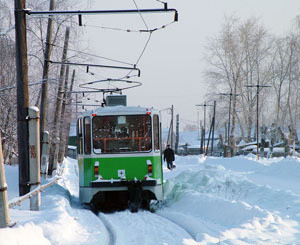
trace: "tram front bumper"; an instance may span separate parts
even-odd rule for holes
[[[134,183],[138,183],[139,184],[143,187],[144,186],[155,186],[159,183],[156,182],[158,181],[154,179],[150,180],[139,180],[133,181],[135,180],[130,181],[126,180],[111,180],[105,181],[107,180],[97,181],[93,181],[89,183],[90,187],[98,188],[109,187],[126,187],[130,186]]]
[[[79,194],[80,200],[83,203],[90,203],[90,202],[93,197],[97,192],[116,191],[128,191],[129,186],[135,183],[135,181],[122,181],[118,180],[120,181],[96,181],[90,182],[89,186],[80,186],[79,190]],[[163,200],[163,189],[160,180],[140,180],[141,183],[140,183],[143,190],[148,190],[154,193],[155,193],[156,199],[159,200]]]

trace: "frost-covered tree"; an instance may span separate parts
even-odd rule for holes
[[[17,154],[16,143],[16,89],[15,69],[14,14],[14,5],[13,1],[0,0],[0,92],[0,127],[2,134],[2,143],[5,161],[11,159],[12,154]],[[47,28],[48,16],[42,17],[32,16],[26,16],[27,43],[28,57],[28,66],[29,84],[42,80],[44,58],[45,44],[47,32]],[[53,37],[52,42],[53,46],[52,59],[59,60],[62,53],[63,39],[66,26],[71,26],[72,30],[72,44],[74,48],[78,43],[77,32],[76,28],[78,25],[73,17],[67,16],[59,16],[54,18]],[[49,76],[52,82],[49,85],[49,94],[48,101],[49,109],[54,107],[52,102],[56,100],[57,83],[53,83],[53,79],[58,77],[59,66],[51,66]],[[26,7],[34,11],[41,10],[49,10],[49,6],[50,0],[26,0]],[[75,8],[77,4],[81,4],[80,1],[62,0],[56,0],[55,5],[57,9],[66,10],[71,8]],[[30,105],[34,105],[39,99],[41,85],[30,86],[29,95],[29,101]],[[51,128],[51,123],[53,120],[50,109],[47,128]]]
[[[212,86],[217,89],[218,93],[221,92],[232,93],[231,118],[230,126],[231,124],[230,134],[234,136],[237,122],[238,121],[242,137],[248,142],[252,136],[251,134],[255,121],[256,89],[248,87],[258,84],[263,85],[269,83],[270,79],[270,41],[268,33],[258,19],[252,18],[242,21],[239,19],[231,17],[224,20],[224,24],[221,31],[217,36],[210,40],[206,50],[208,67],[205,74]]]

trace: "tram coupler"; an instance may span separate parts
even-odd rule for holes
[[[141,207],[142,201],[142,193],[143,191],[141,182],[129,182],[128,185],[128,190],[129,196],[128,207],[131,212],[137,212],[140,207]]]

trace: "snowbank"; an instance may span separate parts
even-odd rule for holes
[[[164,165],[164,188],[165,200],[157,207],[155,214],[145,211],[133,214],[127,211],[99,215],[98,217],[80,205],[78,195],[78,172],[76,160],[69,159],[65,161],[63,178],[59,182],[42,193],[42,203],[41,210],[37,212],[28,211],[28,203],[10,210],[11,219],[18,223],[12,228],[0,229],[0,245],[16,244],[110,244],[112,236],[116,244],[245,244],[297,244],[300,240],[299,228],[300,216],[300,164],[298,158],[277,158],[256,160],[255,156],[250,155],[245,157],[223,158],[210,157],[206,158],[196,156],[176,157],[176,170],[170,171]],[[9,200],[18,195],[17,184],[17,167],[6,166]]]

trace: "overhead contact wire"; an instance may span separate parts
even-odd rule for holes
[[[69,48],[68,49],[68,50],[82,54],[95,57],[107,60],[118,63],[134,66],[134,64],[118,60],[109,58],[102,56],[97,55],[88,53],[86,52],[76,50]],[[60,48],[64,48],[63,47],[55,44],[51,44],[52,46]]]

